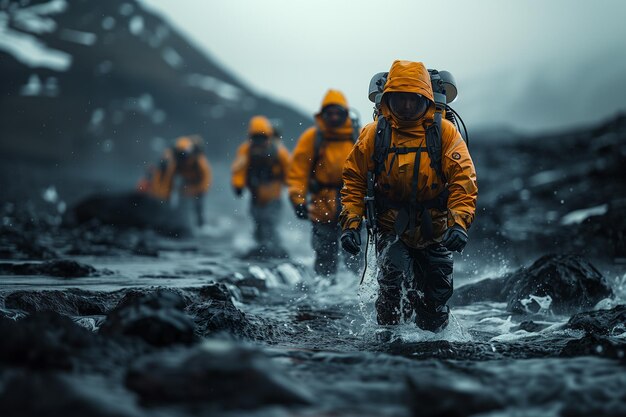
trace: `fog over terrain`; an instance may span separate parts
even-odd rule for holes
[[[509,126],[522,131],[531,132],[596,122],[626,108],[626,84],[619,80],[626,71],[626,30],[622,22],[626,13],[626,3],[619,1],[586,2],[561,0],[546,2],[492,0],[477,2],[449,1],[444,4],[410,0],[342,2],[326,0],[305,2],[284,0],[212,2],[163,0],[143,0],[144,4],[161,13],[196,44],[211,53],[215,59],[234,70],[236,75],[259,92],[288,102],[309,113],[317,110],[324,91],[330,87],[342,89],[365,121],[370,121],[371,107],[365,95],[369,79],[376,72],[387,70],[394,59],[422,60],[430,67],[449,70],[456,76],[461,92],[455,106],[472,128],[488,126]]]

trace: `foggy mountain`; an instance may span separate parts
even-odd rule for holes
[[[0,128],[0,150],[1,154],[56,161],[98,162],[105,165],[112,160],[136,167],[155,160],[169,142],[177,136],[198,133],[203,139],[210,158],[224,156],[236,148],[245,135],[249,118],[255,114],[263,114],[282,121],[282,134],[289,145],[300,133],[308,118],[286,106],[257,95],[199,49],[192,45],[160,17],[145,10],[135,0],[113,0],[98,2],[81,0],[15,1],[1,0],[0,5],[0,72],[2,76],[0,87],[0,114],[4,115]]]

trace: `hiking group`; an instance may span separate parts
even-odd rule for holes
[[[423,330],[438,331],[447,326],[449,313],[447,302],[453,291],[453,251],[462,252],[467,242],[469,229],[474,218],[477,194],[476,172],[465,141],[458,128],[456,112],[447,105],[456,98],[456,85],[451,75],[444,71],[428,70],[422,63],[396,60],[388,72],[376,74],[370,84],[370,98],[375,104],[374,121],[361,129],[352,117],[346,97],[338,90],[329,90],[324,97],[314,125],[302,132],[291,156],[282,142],[276,127],[265,116],[255,116],[249,122],[247,138],[239,148],[232,166],[232,188],[238,197],[247,189],[250,194],[250,213],[254,223],[254,237],[260,247],[281,246],[277,230],[280,216],[282,187],[286,186],[296,216],[311,223],[313,248],[315,252],[314,271],[320,276],[333,276],[339,268],[341,258],[347,269],[357,272],[361,265],[363,243],[372,243],[376,252],[377,264],[378,297],[375,303],[379,325],[392,325],[411,319]],[[196,140],[180,137],[172,149],[167,150],[159,166],[152,170],[142,187],[156,197],[167,200],[178,176],[184,193],[195,201],[198,223],[203,224],[202,200],[211,183],[211,169]]]

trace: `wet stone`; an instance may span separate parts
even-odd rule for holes
[[[128,293],[108,315],[106,320],[100,328],[100,333],[107,335],[120,335],[137,337],[154,346],[166,346],[176,344],[190,344],[196,340],[194,322],[183,310],[187,303],[185,299],[180,293],[173,290],[160,289],[149,292],[136,290]]]
[[[519,330],[523,330],[532,333],[538,332],[548,327],[548,324],[537,323],[531,320],[529,321],[524,321],[520,323],[517,327],[512,329],[514,331]]]
[[[249,322],[244,313],[237,309],[232,300],[232,295],[225,285],[221,284],[212,284],[201,288],[198,292],[200,298],[200,302],[190,305],[187,310],[194,318],[197,328],[199,334],[205,336],[217,332],[224,331],[233,334],[243,335],[249,326]]]
[[[450,302],[454,305],[466,305],[473,302],[482,301],[490,301],[507,302],[507,310],[519,314],[547,313],[549,311],[559,314],[566,314],[592,308],[596,304],[603,299],[612,296],[613,292],[607,281],[593,265],[583,258],[573,255],[547,255],[540,258],[528,268],[523,268],[500,279],[489,279],[458,288]]]
[[[74,323],[71,318],[52,312],[38,312],[18,321],[0,318],[0,333],[2,337],[2,343],[0,343],[0,360],[6,365],[28,367],[32,369],[57,369],[70,370],[76,365],[76,357],[79,352],[92,351],[100,344],[99,337]]]
[[[603,310],[583,312],[573,315],[569,320],[566,326],[571,329],[576,330],[584,330],[586,333],[594,335],[608,335],[617,336],[626,332],[626,305],[619,305],[609,310]]]
[[[3,417],[55,417],[59,416],[68,417],[137,417],[146,415],[138,408],[132,395],[127,391],[121,390],[113,386],[103,379],[95,376],[80,376],[61,373],[43,373],[21,372],[13,375],[6,381],[5,390],[0,395],[0,409]]]
[[[626,363],[626,340],[613,337],[603,336],[595,334],[586,334],[583,338],[569,341],[562,350],[560,356],[563,357],[586,356],[597,356],[621,360]]]
[[[18,310],[30,313],[46,311],[53,311],[58,313],[72,316],[85,315],[102,315],[112,308],[118,299],[119,295],[99,292],[90,292],[77,289],[68,289],[61,291],[57,290],[45,291],[31,291],[27,290],[15,291],[6,295],[5,300],[5,307],[9,309]]]
[[[40,263],[8,263],[0,264],[0,275],[42,275],[66,278],[75,278],[99,275],[98,271],[92,266],[71,260],[52,260]],[[110,274],[111,272],[105,270],[99,274]]]
[[[307,404],[311,402],[310,395],[287,377],[282,370],[272,363],[270,359],[257,349],[224,341],[210,340],[201,345],[185,350],[156,356],[142,360],[132,367],[126,377],[126,386],[137,393],[144,404],[151,405],[178,403],[205,403],[215,409],[250,409],[267,405],[290,405]]]

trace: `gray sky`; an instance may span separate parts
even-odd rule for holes
[[[286,102],[308,113],[316,112],[326,90],[331,87],[343,90],[351,105],[359,111],[364,122],[371,120],[371,105],[367,99],[368,82],[374,73],[387,70],[395,58],[422,61],[430,68],[445,69],[453,73],[459,86],[459,97],[453,105],[471,127],[494,125],[534,131],[596,121],[626,109],[626,1],[617,0],[607,1],[554,0],[550,1],[492,0],[473,1],[361,0],[356,1],[328,0],[305,1],[291,0],[142,0],[149,8],[166,16],[175,26],[257,92]]]

